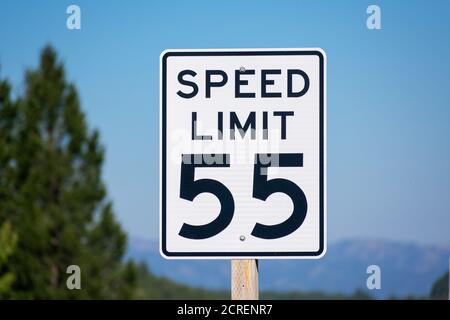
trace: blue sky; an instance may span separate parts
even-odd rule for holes
[[[132,236],[157,238],[158,218],[159,53],[166,48],[222,48],[321,47],[326,51],[328,59],[328,232],[330,241],[351,237],[372,237],[425,243],[450,244],[450,60],[450,2],[446,1],[255,1],[66,1],[19,1],[0,2],[0,75],[9,78],[16,87],[16,93],[22,89],[24,68],[36,66],[40,49],[50,42],[57,50],[65,64],[69,80],[76,84],[91,127],[98,127],[107,150],[104,176],[119,219]],[[369,4],[379,4],[382,15],[382,30],[366,29],[366,9]],[[74,3],[81,7],[81,30],[67,30],[66,25],[66,7]]]

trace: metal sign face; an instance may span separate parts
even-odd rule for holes
[[[161,254],[168,258],[320,258],[326,251],[326,55],[321,49],[229,49],[223,50],[165,50],[161,56]]]

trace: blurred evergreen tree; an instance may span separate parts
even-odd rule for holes
[[[66,81],[64,69],[54,50],[48,45],[42,50],[38,69],[26,71],[24,92],[12,101],[10,85],[5,81],[0,81],[0,224],[9,219],[19,239],[15,250],[4,268],[6,272],[14,272],[15,280],[11,285],[11,298],[88,298],[101,299],[132,298],[136,284],[135,265],[122,263],[126,245],[126,235],[114,218],[112,206],[107,197],[101,174],[104,150],[99,142],[99,133],[88,129],[75,86]],[[68,290],[66,286],[66,268],[73,263],[81,268],[81,290]],[[0,245],[0,250],[5,250],[4,246]]]
[[[0,227],[0,299],[7,298],[11,296],[11,287],[15,279],[15,276],[12,271],[4,272],[2,271],[6,268],[6,264],[9,258],[14,251],[16,246],[17,240],[17,235],[13,231],[9,222],[4,222]]]
[[[441,300],[445,300],[449,299],[449,285],[450,287],[449,280],[449,272],[447,272],[435,281],[431,288],[430,297],[432,299]]]

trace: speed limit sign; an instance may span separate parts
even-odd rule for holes
[[[224,50],[166,50],[161,55],[161,134],[161,158],[160,249],[163,256],[169,258],[318,258],[324,255],[326,248],[326,56],[322,49],[228,49]]]

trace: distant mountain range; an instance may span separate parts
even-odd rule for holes
[[[350,294],[358,289],[362,289],[376,298],[387,298],[393,296],[401,298],[409,295],[422,296],[428,296],[433,282],[440,276],[449,269],[450,247],[421,245],[382,240],[352,239],[329,244],[326,256],[320,260],[260,260],[260,290],[295,291],[313,291],[318,290],[328,293],[340,293]],[[138,261],[145,261],[153,273],[190,285],[213,289],[230,289],[230,262],[225,260],[166,260],[159,255],[158,242],[140,239],[132,237],[129,244],[128,256]],[[382,275],[381,290],[368,290],[366,286],[366,268],[373,264],[380,266]]]

